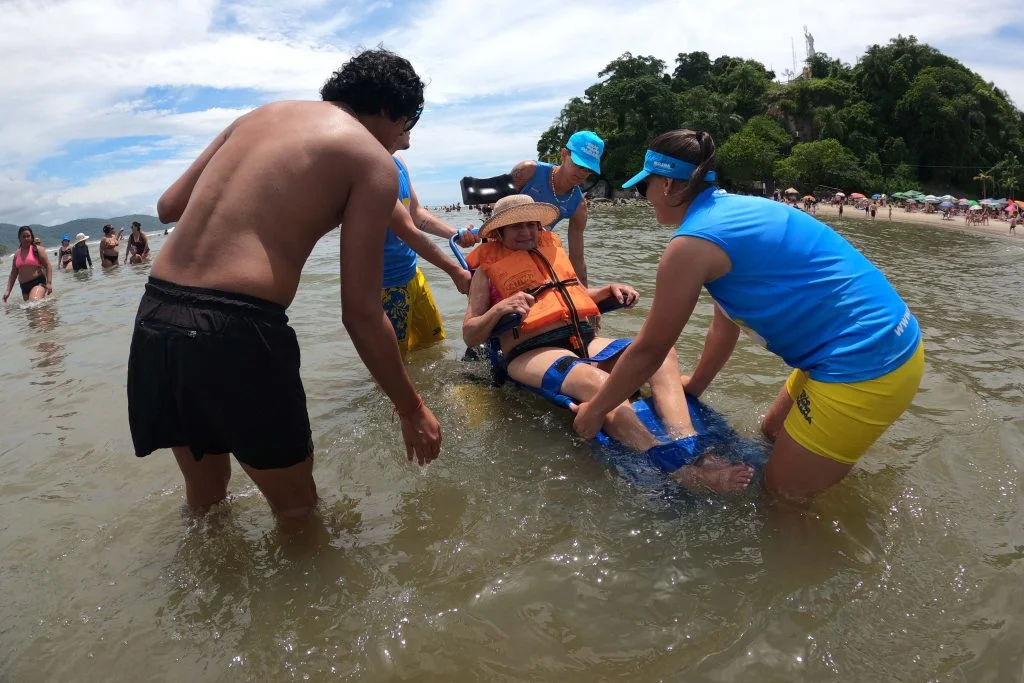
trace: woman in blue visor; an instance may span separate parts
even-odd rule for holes
[[[691,376],[683,380],[688,393],[699,396],[725,365],[742,330],[794,368],[762,422],[762,432],[774,443],[764,476],[767,491],[791,497],[809,497],[842,479],[873,443],[907,409],[918,389],[924,371],[924,350],[918,321],[884,275],[836,231],[797,209],[762,198],[729,194],[716,187],[715,144],[708,133],[677,129],[657,137],[647,150],[643,170],[622,187],[634,187],[653,204],[659,224],[678,226],[660,260],[652,308],[635,342],[626,350],[598,394],[578,407],[574,427],[581,436],[592,439],[606,414],[633,393],[656,370],[690,318],[703,286],[716,304],[701,356]]]

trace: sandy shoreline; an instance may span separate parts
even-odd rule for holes
[[[875,221],[880,222],[896,222],[916,225],[922,227],[930,227],[959,230],[969,232],[976,232],[1013,239],[1024,237],[1024,226],[1018,226],[1017,232],[1013,235],[1009,234],[1009,221],[990,220],[989,225],[977,225],[967,226],[962,216],[949,220],[943,220],[940,213],[926,214],[918,212],[908,213],[902,208],[894,206],[891,219],[889,217],[889,206],[879,208]],[[859,211],[850,206],[844,206],[842,218],[854,220],[870,220],[870,214],[865,211]],[[817,216],[838,217],[838,207],[820,203],[817,208]]]

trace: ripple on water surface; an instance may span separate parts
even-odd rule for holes
[[[849,220],[836,227],[886,272],[919,317],[926,336],[929,367],[915,406],[873,448],[849,478],[806,510],[767,504],[754,494],[732,501],[667,498],[615,476],[572,434],[570,415],[550,411],[534,397],[489,386],[483,368],[462,362],[458,331],[465,301],[437,269],[425,267],[452,339],[412,357],[409,371],[446,429],[444,456],[428,469],[406,463],[390,409],[359,362],[339,321],[336,234],[316,247],[289,315],[300,337],[322,503],[321,522],[299,539],[279,536],[263,498],[237,470],[229,503],[197,523],[183,516],[181,479],[169,453],[134,459],[127,428],[124,377],[132,320],[148,267],[123,267],[81,278],[58,272],[55,300],[30,308],[7,306],[0,326],[6,399],[0,432],[0,583],[5,619],[0,620],[0,675],[10,680],[475,680],[586,681],[612,679],[733,681],[1017,680],[1022,669],[1024,524],[1019,483],[1024,449],[1024,363],[1017,338],[1024,322],[1018,296],[1024,252],[1010,239]],[[649,307],[658,257],[671,231],[656,226],[645,208],[595,208],[586,238],[591,279],[629,281],[645,296],[637,309],[605,318],[606,334],[636,334]],[[706,399],[750,437],[787,372],[770,354],[743,341]],[[687,369],[699,355],[713,309],[703,298],[677,347]]]

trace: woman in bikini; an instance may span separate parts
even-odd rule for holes
[[[44,298],[48,294],[52,293],[52,267],[44,250],[38,248],[35,244],[35,236],[30,226],[21,226],[18,230],[19,247],[15,253],[7,288],[2,301],[6,303],[16,281],[20,283],[24,300],[33,301]]]
[[[115,235],[113,227],[108,224],[103,227],[104,237],[100,243],[101,266],[106,267],[110,267],[118,265],[120,239],[123,234],[123,229]]]
[[[126,264],[129,260],[134,264],[141,263],[149,258],[149,251],[148,238],[141,230],[140,222],[134,221],[131,225],[132,232],[128,239],[128,246],[126,251],[125,260]]]

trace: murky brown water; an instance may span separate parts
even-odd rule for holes
[[[169,452],[138,461],[133,455],[126,419],[125,370],[132,320],[148,269],[126,266],[82,280],[58,273],[56,300],[33,310],[8,305],[0,319],[4,402],[0,423],[0,677],[11,681],[474,680],[523,681],[1024,681],[1024,516],[1020,483],[1024,460],[1023,249],[1019,241],[884,223],[850,222],[837,227],[889,275],[921,320],[928,351],[927,375],[914,406],[845,480],[804,513],[771,507],[757,498],[672,505],[610,474],[571,433],[571,420],[531,397],[481,384],[482,367],[460,362],[463,300],[440,272],[427,268],[453,341],[412,356],[410,372],[446,429],[444,456],[427,470],[406,464],[388,402],[375,390],[339,323],[336,235],[317,246],[290,314],[303,348],[303,372],[317,449],[316,475],[324,501],[322,529],[299,541],[279,537],[265,502],[237,469],[230,504],[198,524],[182,516],[182,482]],[[632,281],[647,297],[636,311],[606,316],[605,331],[626,335],[638,330],[653,290],[654,267],[668,234],[642,208],[595,211],[587,239],[591,279]],[[781,361],[743,341],[706,399],[749,436],[787,373]],[[696,360],[712,310],[704,300],[677,348],[686,364]]]

